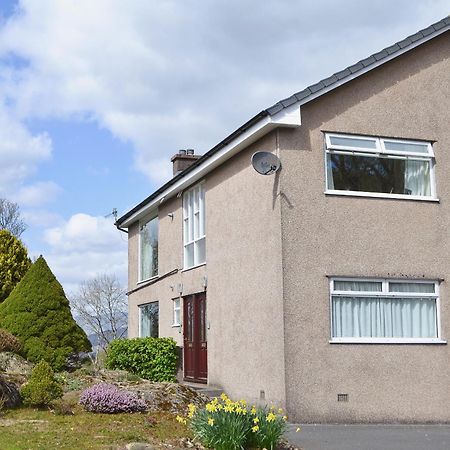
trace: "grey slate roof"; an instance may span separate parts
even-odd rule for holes
[[[379,64],[384,59],[392,59],[396,53],[404,52],[409,46],[414,47],[413,44],[417,41],[445,28],[450,29],[450,15],[443,19],[368,57],[302,90],[264,110],[257,114],[198,159],[190,166],[167,182],[156,191],[125,214],[116,221],[116,226],[119,227],[131,216],[145,206],[172,185],[206,160],[216,153],[234,139],[243,133],[253,125],[265,117],[273,115],[299,101],[306,103],[309,97],[315,98],[320,95],[320,91],[333,89],[333,85],[339,86],[341,81],[352,74],[352,78],[358,76],[358,72],[364,72],[370,69],[371,65]]]
[[[431,34],[444,28],[450,26],[450,16],[447,17],[384,49],[336,73],[331,76],[320,81],[287,98],[280,101],[265,110],[269,115],[273,115],[279,112],[285,108],[298,101],[307,102],[309,97],[325,89],[332,89],[333,84],[337,84],[343,79],[350,75],[354,75],[359,73],[357,72],[370,70],[370,65],[379,64],[383,59],[395,57],[395,53],[403,51],[420,39],[425,38]]]

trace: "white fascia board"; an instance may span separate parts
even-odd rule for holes
[[[316,92],[316,93],[310,95],[304,99],[299,101],[300,106],[305,104],[329,92],[378,67],[388,62],[430,40],[440,35],[441,34],[450,30],[450,25],[448,25],[410,44],[402,49],[398,50],[376,62],[371,64],[365,68],[358,71],[343,78],[337,82]]]
[[[272,130],[278,127],[297,127],[301,125],[300,105],[296,103],[272,116],[267,116],[263,118],[256,123],[198,166],[165,190],[150,202],[137,211],[121,224],[121,228],[127,228],[133,223],[145,216],[158,207],[159,204],[198,181],[211,171],[246,147],[253,143]]]

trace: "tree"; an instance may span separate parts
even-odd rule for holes
[[[13,289],[25,274],[31,265],[31,263],[26,249],[19,239],[14,236],[7,230],[0,230],[0,303],[6,299]]]
[[[19,205],[4,198],[0,198],[0,230],[7,230],[16,237],[19,238],[24,231],[26,230],[27,226],[21,217]]]
[[[77,293],[71,298],[71,303],[77,319],[87,332],[95,336],[100,346],[105,349],[111,340],[125,336],[127,328],[127,303],[126,292],[119,282],[116,276],[103,274],[82,283],[79,288]]]
[[[9,331],[22,342],[24,357],[33,362],[46,361],[56,370],[60,370],[66,366],[68,357],[83,351],[91,351],[91,345],[85,333],[72,317],[69,302],[66,297],[63,288],[51,271],[44,259],[41,255],[31,267],[6,300],[0,304],[0,327]]]

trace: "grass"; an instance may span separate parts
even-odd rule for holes
[[[189,433],[185,426],[178,423],[172,415],[162,413],[156,414],[116,414],[112,415],[87,413],[79,407],[74,407],[74,415],[58,415],[48,410],[38,410],[27,408],[21,408],[5,411],[0,417],[0,450],[41,450],[58,449],[115,450],[127,443],[138,441],[156,444],[162,442],[175,442],[184,437],[190,437]]]

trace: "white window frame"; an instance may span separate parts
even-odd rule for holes
[[[388,344],[444,344],[448,342],[442,338],[441,331],[440,302],[440,291],[439,293],[440,284],[438,280],[426,279],[401,279],[389,278],[385,279],[375,278],[335,277],[330,277],[329,284],[330,332],[330,338],[329,342],[333,344],[338,343]],[[371,337],[333,337],[333,327],[332,306],[333,296],[358,297],[380,297],[385,298],[390,297],[394,298],[417,297],[423,298],[425,297],[436,299],[436,319],[437,337],[433,338],[393,338]],[[334,281],[373,282],[382,283],[382,291],[344,291],[334,290]],[[393,283],[398,282],[402,283],[427,284],[434,284],[434,293],[389,292],[389,282]]]
[[[181,325],[181,297],[177,297],[172,300],[173,302],[173,322],[172,327],[180,327]],[[178,316],[178,322],[177,319],[177,312],[179,313]],[[177,305],[178,302],[178,307]]]
[[[416,200],[438,202],[436,191],[435,170],[435,156],[431,142],[414,140],[398,139],[334,133],[325,133],[325,194],[351,196],[372,197],[398,199]],[[430,186],[431,196],[425,196],[369,192],[340,190],[328,188],[328,155],[335,154],[366,156],[383,156],[390,159],[405,159],[425,161],[429,161],[430,167]],[[331,137],[357,139],[375,142],[375,149],[337,145],[331,143]],[[427,152],[414,152],[387,150],[385,146],[385,142],[425,145],[427,146]]]
[[[151,213],[140,220],[138,226],[139,226],[138,233],[138,277],[137,284],[141,283],[157,278],[159,275],[159,259],[158,262],[157,272],[156,274],[142,280],[141,254],[142,248],[141,243],[142,245],[141,238],[141,227],[145,224],[156,218],[157,218],[159,222],[158,211],[156,210]],[[159,256],[159,234],[158,236],[158,258]],[[158,224],[158,235],[159,233],[159,223]]]
[[[202,181],[183,193],[183,270],[188,270],[206,264],[206,231],[205,208],[205,183]],[[199,219],[199,223],[203,223],[203,233],[196,238],[196,229],[195,220],[194,218],[193,231],[193,239],[186,241],[186,229],[189,225],[189,207],[194,207],[188,204],[187,197],[198,189],[199,189],[198,209]],[[205,260],[200,262],[197,258],[196,247],[196,243],[203,239],[205,242]],[[189,245],[193,245],[194,250],[193,261],[193,265],[188,265],[187,250],[186,250]],[[192,217],[195,217],[196,212],[195,209]],[[195,204],[195,199],[193,203]]]

